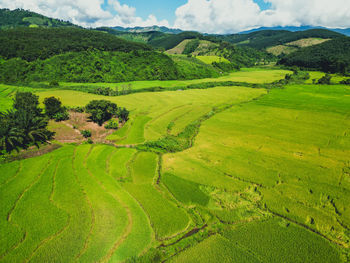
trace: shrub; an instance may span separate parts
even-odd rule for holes
[[[118,129],[119,127],[119,122],[115,119],[111,119],[113,120],[109,120],[108,122],[104,127],[107,129]]]
[[[49,86],[56,87],[60,86],[59,85],[58,81],[54,80],[52,80],[51,82],[50,80]]]
[[[84,138],[89,138],[93,135],[92,134],[90,130],[84,130],[80,132],[82,133],[80,134],[82,134]]]
[[[97,123],[101,126],[105,121],[107,121],[112,118],[113,115],[116,115],[118,108],[116,104],[109,101],[103,100],[92,100],[86,107],[86,112],[91,114],[91,120],[96,123]]]
[[[59,112],[54,115],[53,118],[56,122],[58,122],[62,121],[67,120],[69,119],[69,115],[67,111],[61,111],[63,112]]]
[[[350,79],[346,79],[341,81],[340,80],[340,84],[350,85]]]
[[[330,85],[331,83],[331,79],[332,77],[328,74],[326,74],[326,75],[319,79],[317,83],[317,84],[321,84]]]

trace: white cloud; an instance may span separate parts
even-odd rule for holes
[[[109,8],[114,10],[115,15],[110,12],[102,9],[102,6],[105,0],[23,0],[0,0],[0,7],[12,9],[21,8],[39,13],[51,17],[67,20],[79,25],[86,27],[111,26],[122,26],[126,27],[141,26],[150,26],[154,25],[169,26],[168,21],[164,20],[160,21],[153,15],[149,15],[149,17],[145,19],[137,16],[135,8],[121,3],[117,0],[108,0]]]
[[[231,33],[262,26],[294,26],[307,25],[331,27],[350,27],[350,0],[344,0],[264,0],[272,4],[272,8],[263,12],[253,0],[189,0],[186,4],[180,7],[176,11],[176,16],[175,27],[181,28],[187,30],[195,30],[210,33]]]

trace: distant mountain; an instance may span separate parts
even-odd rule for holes
[[[0,9],[0,29],[4,29],[20,27],[79,27],[69,22],[57,19],[50,18],[33,12],[20,9],[11,10],[7,9]]]
[[[343,34],[347,36],[350,36],[350,28],[345,29],[335,28],[316,27],[312,26],[303,26],[297,27],[293,26],[281,27],[283,26],[280,26],[276,27],[262,27],[246,31],[241,32],[238,34],[247,34],[260,31],[269,30],[278,30],[276,31],[283,30],[292,32],[296,32],[314,29],[324,29],[332,31]]]
[[[122,27],[116,26],[118,27],[111,27],[111,28],[122,32],[139,33],[151,32],[153,31],[171,34],[177,34],[183,32],[182,30],[178,29],[171,29],[163,26],[161,27],[157,26],[143,27],[130,27],[124,28],[126,27]]]

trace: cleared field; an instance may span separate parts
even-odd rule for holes
[[[187,39],[183,41],[175,47],[171,49],[166,51],[166,53],[174,55],[177,54],[182,54],[187,44],[193,40],[191,39]]]
[[[305,38],[307,39],[302,39],[295,41],[287,43],[286,45],[291,46],[296,46],[302,48],[302,47],[306,47],[315,45],[323,43],[330,40],[330,39],[312,38]]]
[[[299,49],[293,46],[279,45],[276,46],[270,47],[266,49],[266,51],[276,56],[278,56],[282,54],[289,54],[298,50]]]
[[[224,62],[229,63],[231,62],[226,59],[222,57],[216,56],[196,56],[196,58],[203,62],[207,64],[211,64],[215,62],[219,62],[217,63]]]

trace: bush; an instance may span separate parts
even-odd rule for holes
[[[107,129],[118,129],[119,127],[119,122],[117,120],[113,119],[109,121],[108,122],[104,127]]]
[[[67,111],[65,111],[67,110],[56,113],[53,117],[53,119],[57,122],[58,122],[62,121],[67,120],[69,119],[69,115]]]
[[[92,100],[86,107],[86,112],[91,114],[91,120],[96,123],[97,123],[101,126],[104,122],[109,120],[111,119],[113,115],[117,115],[117,112],[118,108],[116,104],[109,101],[103,100]]]
[[[93,135],[92,134],[90,130],[84,130],[80,132],[82,133],[80,134],[82,134],[84,138],[89,138]]]
[[[328,74],[326,74],[326,75],[319,79],[317,83],[317,84],[330,85],[331,83],[331,79],[332,77]]]
[[[350,85],[350,79],[346,79],[341,81],[340,80],[340,84]]]
[[[66,110],[62,108],[62,104],[60,100],[60,99],[54,97],[44,98],[45,111],[46,115],[51,119],[54,119],[54,116],[57,114],[65,111]]]
[[[51,82],[50,80],[49,86],[56,87],[60,86],[59,85],[58,81],[54,80],[52,80]]]
[[[83,113],[85,110],[85,108],[83,107],[69,107],[68,110],[79,113]]]

